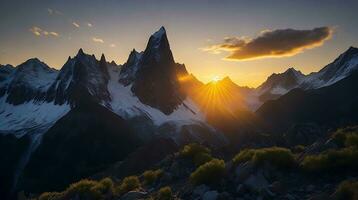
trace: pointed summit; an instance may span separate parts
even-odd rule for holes
[[[141,53],[138,52],[134,49],[131,51],[126,63],[128,65],[132,65],[139,61],[140,57],[141,57]]]
[[[82,48],[80,48],[77,54],[78,55],[84,55],[84,52]]]
[[[138,97],[141,102],[148,105],[160,109],[164,114],[169,114],[181,104],[185,96],[180,90],[180,84],[177,77],[179,71],[184,72],[183,66],[180,66],[175,63],[169,44],[165,29],[166,28],[162,27],[151,36],[144,52],[135,68],[134,81],[132,88],[133,93]]]
[[[152,35],[152,36],[156,38],[160,38],[164,35],[166,35],[166,31],[164,27],[165,26],[161,26],[161,28]]]
[[[141,57],[143,53],[142,52],[140,53],[133,49],[128,57],[127,61],[123,66],[121,72],[120,70],[120,75],[119,82],[120,82],[125,85],[127,85],[131,83],[135,78],[135,75],[138,69],[138,65],[140,61]]]
[[[358,52],[358,48],[351,46],[350,46],[348,50],[345,52]]]
[[[354,56],[357,56],[358,54],[358,48],[356,48],[352,46],[350,46],[343,54],[342,53],[340,57],[343,59],[350,59]]]
[[[162,26],[160,29],[153,34],[151,36],[149,40],[145,51],[149,50],[150,49],[161,49],[170,50],[169,42],[167,37],[165,28]]]
[[[100,60],[100,62],[106,62],[106,60],[104,54],[102,53]]]

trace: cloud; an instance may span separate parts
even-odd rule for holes
[[[116,47],[116,44],[112,43],[113,44],[108,45],[113,48]]]
[[[56,32],[49,32],[50,35],[58,37],[60,35]]]
[[[37,36],[41,36],[42,34],[41,35],[42,29],[41,28],[34,26],[28,30],[33,33],[33,34]]]
[[[88,28],[89,27],[90,27],[94,26],[90,23],[87,23]]]
[[[52,15],[54,13],[53,9],[49,8],[47,10],[50,15]]]
[[[333,33],[333,28],[329,27],[320,27],[309,30],[281,29],[275,30],[267,30],[261,31],[257,37],[252,39],[241,37],[228,37],[220,44],[214,45],[201,49],[212,53],[218,54],[224,51],[231,53],[224,59],[237,61],[246,60],[251,60],[269,57],[281,57],[292,56],[302,52],[307,49],[311,49],[322,45],[326,40],[330,39]]]
[[[39,36],[52,36],[57,37],[60,35],[57,32],[44,30],[39,27],[35,26],[32,27],[28,30],[34,34],[34,35]]]
[[[73,23],[71,24],[77,28],[81,27],[80,26],[78,23],[74,22],[71,22]]]
[[[49,13],[49,15],[57,14],[55,15],[62,15],[63,13],[57,10],[51,9],[52,8],[47,8],[47,12]]]
[[[92,40],[95,42],[100,43],[104,43],[104,40],[100,38],[93,37]]]

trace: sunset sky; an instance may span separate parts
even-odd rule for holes
[[[358,0],[342,0],[272,1],[264,0],[260,1],[218,0],[182,0],[178,1],[162,0],[134,0],[78,1],[60,0],[56,1],[0,0],[0,63],[17,65],[32,57],[37,57],[52,67],[60,69],[69,56],[74,56],[80,47],[87,53],[94,54],[98,57],[104,52],[108,61],[113,60],[119,64],[124,63],[132,49],[144,50],[150,35],[162,26],[166,28],[169,40],[176,62],[184,63],[189,71],[206,83],[216,77],[230,76],[237,84],[255,87],[264,81],[270,74],[284,71],[291,66],[306,73],[319,70],[351,46],[357,46],[358,24],[357,16]]]

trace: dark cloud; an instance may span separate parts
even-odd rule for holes
[[[211,46],[203,49],[205,51],[209,51],[215,53],[221,53],[223,50],[231,53],[224,59],[233,60],[248,60],[269,57],[276,57],[291,56],[299,53],[306,49],[314,48],[323,44],[325,40],[330,39],[333,33],[333,29],[329,27],[320,27],[309,30],[282,29],[276,30],[268,30],[262,31],[258,37],[251,39],[236,37],[229,37],[224,39],[223,43]]]

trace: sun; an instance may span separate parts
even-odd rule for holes
[[[213,77],[212,80],[215,84],[216,83],[222,79],[220,77],[216,75],[216,76]]]

